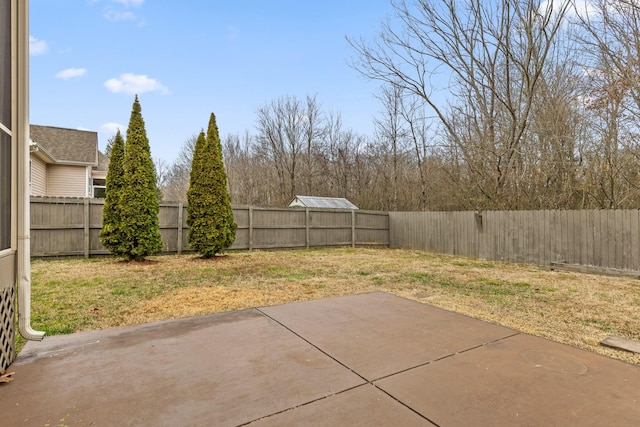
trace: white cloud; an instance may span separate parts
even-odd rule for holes
[[[119,78],[112,78],[104,82],[104,86],[110,91],[114,93],[139,94],[146,92],[152,92],[157,91],[165,94],[169,93],[168,88],[164,86],[161,82],[156,79],[143,75],[137,75],[130,73],[124,73],[119,76]]]
[[[589,17],[598,14],[598,11],[593,1],[589,0],[577,0],[575,1],[573,14],[583,17]]]
[[[104,17],[108,20],[114,22],[120,21],[133,20],[138,19],[137,16],[129,9],[142,6],[144,0],[111,0],[111,3],[116,4],[113,6],[109,5],[105,7],[104,12]],[[139,25],[144,25],[144,19],[141,24]]]
[[[132,12],[126,11],[118,11],[111,9],[105,11],[104,17],[108,20],[114,22],[120,21],[131,20],[135,19],[136,17]]]
[[[571,19],[581,17],[594,16],[598,12],[593,0],[575,0],[573,4],[569,6],[566,12],[566,16]],[[550,7],[552,11],[557,12],[560,5],[564,4],[564,0],[560,1],[556,0],[544,0],[540,5],[539,9],[543,14]]]
[[[38,39],[32,36],[29,36],[29,51],[30,55],[40,55],[46,53],[48,49],[48,45],[46,41],[42,40],[38,40]]]
[[[99,132],[109,134],[116,134],[119,129],[122,135],[126,132],[126,127],[123,125],[118,123],[112,122],[108,122],[103,124],[99,127]]]
[[[58,78],[67,80],[68,79],[84,76],[85,75],[87,70],[84,68],[70,68],[61,71],[57,73],[55,77]]]
[[[125,6],[126,7],[136,7],[141,6],[144,2],[144,0],[112,0],[112,2],[121,4]]]

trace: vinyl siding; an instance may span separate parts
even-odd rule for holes
[[[47,195],[51,197],[87,197],[87,167],[83,166],[53,165],[49,165],[47,169]]]
[[[47,167],[45,163],[40,159],[36,157],[32,156],[31,159],[31,196],[47,196],[47,186],[46,181]]]

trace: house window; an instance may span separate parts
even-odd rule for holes
[[[11,218],[12,160],[11,113],[11,90],[12,86],[11,69],[11,1],[1,1],[0,6],[0,251],[11,248]]]
[[[94,186],[94,193],[93,197],[96,198],[105,198],[106,196],[106,187],[104,186]]]
[[[104,179],[99,179],[95,178],[92,180],[93,196],[95,198],[105,198],[106,196],[106,180]]]

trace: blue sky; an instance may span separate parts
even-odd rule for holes
[[[344,36],[372,39],[380,28],[380,23],[393,12],[388,0],[30,0],[30,122],[36,124],[98,131],[101,150],[118,124],[126,131],[135,93],[139,95],[153,157],[173,161],[184,141],[207,125],[210,112],[215,112],[221,136],[248,131],[255,135],[256,110],[272,100],[289,95],[304,99],[307,94],[316,96],[324,111],[341,112],[344,126],[366,134],[373,132],[373,116],[382,108],[374,96],[379,84],[364,79],[347,64],[354,53]]]

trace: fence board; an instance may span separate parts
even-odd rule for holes
[[[640,231],[639,224],[640,218],[638,210],[630,210],[630,230],[631,244],[630,259],[628,267],[629,270],[638,270],[640,263],[640,235],[639,237]]]
[[[559,218],[560,214],[558,211],[548,211],[549,217],[549,233],[546,238],[550,240],[549,250],[550,248],[549,259],[551,261],[563,261],[560,254],[561,250],[560,248],[562,239],[561,233],[560,220]]]
[[[537,222],[537,215],[535,211],[528,211],[529,220],[523,217],[524,225],[526,228],[526,242],[527,254],[525,255],[525,259],[532,259],[536,264],[539,263],[538,250],[538,240],[536,232]]]
[[[489,222],[494,230],[491,231],[495,233],[496,239],[495,249],[496,251],[496,260],[501,261],[505,261],[505,256],[504,252],[505,248],[505,240],[506,238],[505,233],[506,223],[504,216],[500,215],[496,212],[490,212],[490,220]]]
[[[606,230],[603,236],[606,242],[604,247],[603,247],[605,263],[604,262],[604,267],[609,268],[613,268],[615,261],[615,240],[616,232],[615,211],[612,211],[612,214],[604,216],[604,230]]]
[[[574,217],[574,221],[579,222],[580,226],[578,232],[575,249],[576,253],[577,263],[583,265],[586,261],[587,241],[586,236],[587,238],[588,223],[587,219],[586,211],[576,211]]]
[[[627,226],[624,220],[623,210],[614,210],[615,231],[614,252],[615,250],[614,263],[614,268],[623,269],[624,263],[623,254],[624,256],[625,246],[626,245],[625,238],[626,228]]]
[[[594,211],[594,234],[593,232],[594,239],[594,244],[593,248],[594,254],[594,258],[593,265],[604,266],[604,258],[603,245],[605,242],[603,239],[604,230],[604,226],[607,224],[603,222],[604,215],[604,211]]]

